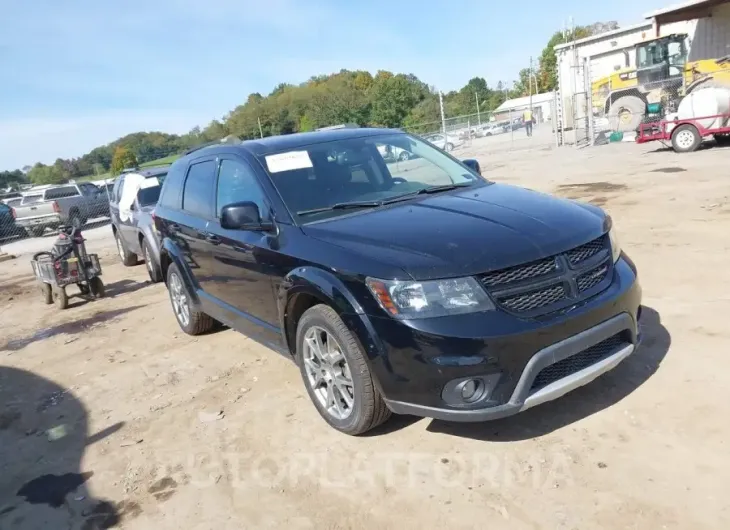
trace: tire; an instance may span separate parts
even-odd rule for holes
[[[53,291],[51,285],[43,282],[40,282],[40,289],[43,300],[45,304],[50,305],[54,303]]]
[[[296,337],[296,357],[307,393],[321,416],[330,426],[343,433],[350,435],[362,434],[382,424],[389,419],[391,413],[375,385],[363,352],[352,334],[334,310],[326,305],[317,305],[307,310],[298,322]],[[326,360],[320,361],[308,344],[317,333],[320,338],[320,344],[324,344],[323,336],[334,341],[331,345],[338,352],[334,354],[325,353]],[[335,385],[334,380],[348,381],[348,375],[350,384]],[[331,398],[335,410],[331,412],[326,405]],[[333,356],[342,358],[335,363],[328,364]]]
[[[410,159],[410,153],[406,151],[402,151],[398,156],[398,160],[401,161],[406,161]]]
[[[672,133],[671,141],[674,151],[678,153],[694,152],[702,143],[702,139],[696,127],[690,124],[683,124],[676,128]]]
[[[619,98],[610,105],[608,114],[608,118],[611,130],[621,132],[628,132],[635,131],[641,123],[646,113],[646,104],[642,99],[636,96],[627,95]]]
[[[144,260],[150,279],[154,283],[158,283],[162,281],[162,273],[159,265],[155,259],[147,239],[143,238],[141,242],[142,254],[142,259]]]
[[[53,301],[59,310],[64,310],[68,308],[68,296],[64,287],[56,287],[52,289]]]
[[[114,235],[116,242],[118,253],[122,262],[126,266],[132,266],[136,265],[139,261],[137,255],[127,250],[126,246],[116,230],[115,229]]]
[[[182,330],[189,335],[198,335],[206,332],[213,328],[215,321],[208,315],[194,309],[191,303],[191,296],[187,289],[181,273],[175,263],[169,266],[167,274],[167,282],[168,290],[175,317]]]
[[[89,290],[94,297],[99,298],[103,298],[105,295],[105,287],[103,282],[100,277],[97,276],[90,279],[88,283]]]
[[[453,150],[454,149],[454,145],[451,143],[447,143],[446,146],[446,151],[449,152]]]

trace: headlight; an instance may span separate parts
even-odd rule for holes
[[[620,258],[621,250],[620,244],[617,237],[615,228],[611,227],[609,231],[609,238],[611,249],[613,261],[614,263]]]
[[[383,309],[392,316],[399,319],[420,318],[428,318],[492,310],[494,306],[484,290],[473,277],[427,281],[392,281],[367,278],[366,283],[371,292]]]

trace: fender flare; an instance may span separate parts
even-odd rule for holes
[[[163,280],[167,285],[167,271],[170,264],[174,263],[181,272],[182,279],[192,299],[193,305],[200,306],[200,301],[197,293],[198,285],[190,271],[188,266],[180,250],[166,237],[162,243],[160,250],[160,267],[163,274]]]
[[[307,295],[318,299],[334,308],[338,314],[353,333],[367,356],[371,358],[382,355],[383,347],[361,304],[343,282],[332,273],[326,270],[310,266],[304,266],[292,270],[282,283],[277,296],[282,334],[287,347],[292,354],[296,349],[291,339],[296,336],[296,329],[291,327],[290,315],[300,295]]]

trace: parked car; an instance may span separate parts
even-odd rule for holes
[[[297,361],[306,390],[319,413],[332,427],[348,434],[361,434],[386,421],[392,412],[457,421],[482,421],[511,415],[560,396],[606,372],[631,354],[638,343],[641,293],[634,264],[621,250],[609,216],[598,207],[485,180],[475,160],[462,162],[410,134],[384,129],[347,129],[262,138],[233,145],[202,148],[183,157],[171,165],[154,214],[162,242],[160,262],[177,322],[188,335],[201,334],[219,321]],[[377,149],[384,144],[418,154],[418,163],[404,168],[385,164]]]
[[[159,264],[159,241],[154,227],[153,212],[159,197],[160,189],[168,170],[168,166],[123,173],[116,181],[110,195],[111,199],[110,205],[111,225],[120,258],[125,266],[137,265],[140,257],[145,263],[151,280],[156,283],[162,280]]]
[[[490,124],[483,125],[481,129],[481,135],[486,137],[487,136],[491,136],[505,133],[505,127],[497,123],[488,123]]]
[[[455,148],[460,146],[464,143],[462,139],[457,136],[452,135],[448,134],[445,136],[440,133],[439,134],[435,134],[425,137],[426,140],[435,146],[445,151],[451,151]]]
[[[0,202],[1,202],[7,205],[12,208],[16,207],[20,204],[22,200],[22,196],[18,196],[16,197],[7,198],[0,200]]]
[[[28,234],[37,237],[41,236],[47,228],[56,229],[62,225],[70,225],[80,229],[90,218],[109,217],[109,206],[105,193],[92,183],[70,183],[65,185],[44,187],[32,189],[24,193],[21,203],[15,207],[17,224],[26,230]]]
[[[20,237],[25,235],[25,231],[16,224],[15,215],[12,207],[3,201],[0,201],[0,240],[15,237]]]

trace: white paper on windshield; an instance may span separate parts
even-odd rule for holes
[[[293,151],[289,152],[266,156],[265,158],[269,172],[274,173],[300,169],[313,168],[312,163],[307,151]]]

